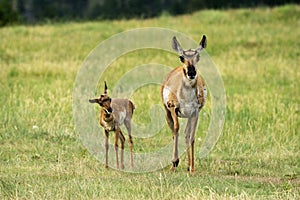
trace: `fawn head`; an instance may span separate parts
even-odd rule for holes
[[[112,111],[111,103],[111,99],[108,95],[107,92],[107,88],[106,81],[103,83],[105,84],[104,89],[104,93],[98,98],[94,99],[90,99],[89,102],[92,103],[98,103],[104,110],[107,114],[111,114],[113,110]]]
[[[200,55],[199,54],[207,45],[207,40],[205,35],[203,35],[198,47],[195,49],[193,49],[183,50],[181,46],[174,35],[173,40],[172,47],[179,55],[179,57],[181,61],[183,64],[183,72],[187,79],[192,80],[196,79],[197,75],[196,68],[196,66],[200,59]]]

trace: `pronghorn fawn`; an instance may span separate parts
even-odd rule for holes
[[[121,130],[120,126],[124,123],[129,136],[130,154],[130,164],[133,169],[133,151],[132,153],[133,143],[131,133],[131,121],[133,113],[135,107],[133,103],[128,99],[110,98],[107,93],[107,87],[106,82],[104,82],[105,86],[104,89],[104,93],[98,98],[89,100],[90,103],[97,103],[101,106],[99,124],[104,128],[105,144],[106,158],[106,162],[105,167],[108,168],[108,164],[109,136],[109,132],[113,131],[115,133],[115,137],[114,144],[116,156],[116,163],[117,169],[119,169],[118,150],[118,141],[120,138],[121,144],[121,169],[124,169],[124,148],[125,138]]]
[[[195,130],[197,126],[199,112],[204,105],[206,100],[206,88],[204,80],[198,75],[196,65],[199,61],[200,57],[199,53],[207,46],[207,40],[204,34],[199,45],[196,49],[183,50],[175,36],[173,38],[172,48],[177,52],[182,63],[182,66],[175,68],[166,76],[161,88],[161,94],[166,114],[166,121],[172,132],[174,142],[173,153],[173,157],[171,169],[173,172],[179,164],[178,149],[178,142],[179,126],[178,117],[187,118],[187,124],[185,130],[185,139],[187,148],[188,162],[188,170],[192,175],[194,172],[194,150]]]

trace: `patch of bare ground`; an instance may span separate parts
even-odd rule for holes
[[[267,177],[253,176],[249,176],[231,175],[227,175],[223,176],[223,178],[228,179],[239,181],[248,182],[264,183],[273,184],[275,185],[289,183],[298,188],[300,192],[300,179],[299,175],[294,175],[294,174],[292,175],[286,175],[283,177]]]

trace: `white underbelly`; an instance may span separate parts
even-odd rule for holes
[[[179,105],[179,109],[178,116],[183,118],[187,118],[191,117],[199,112],[199,104],[196,102],[181,102]]]
[[[163,90],[163,96],[164,104],[167,105],[168,105],[169,95],[170,95],[170,91],[166,85]]]
[[[180,99],[180,97],[179,90],[176,96],[179,102],[179,111],[177,114],[178,116],[183,118],[187,118],[191,117],[199,112],[199,108],[200,106],[198,103],[198,101],[194,91],[185,93],[183,94],[185,98],[186,99]],[[167,105],[169,100],[171,91],[170,90],[167,86],[163,90],[163,96],[164,104]]]
[[[122,110],[124,111],[119,112],[118,121],[118,125],[121,126],[123,124],[126,117],[126,110]]]

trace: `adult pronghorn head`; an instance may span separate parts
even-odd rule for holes
[[[111,98],[108,96],[107,91],[107,85],[105,80],[104,85],[105,83],[104,89],[104,93],[98,98],[94,99],[90,99],[89,102],[92,103],[98,103],[104,110],[107,114],[111,114],[113,110],[112,111],[111,102]]]
[[[181,61],[183,64],[183,71],[186,78],[191,81],[196,79],[197,75],[196,66],[199,61],[200,57],[199,53],[207,46],[207,40],[205,35],[203,35],[198,47],[195,49],[193,49],[183,50],[181,46],[174,35],[173,40],[172,47],[179,55],[179,57]]]

